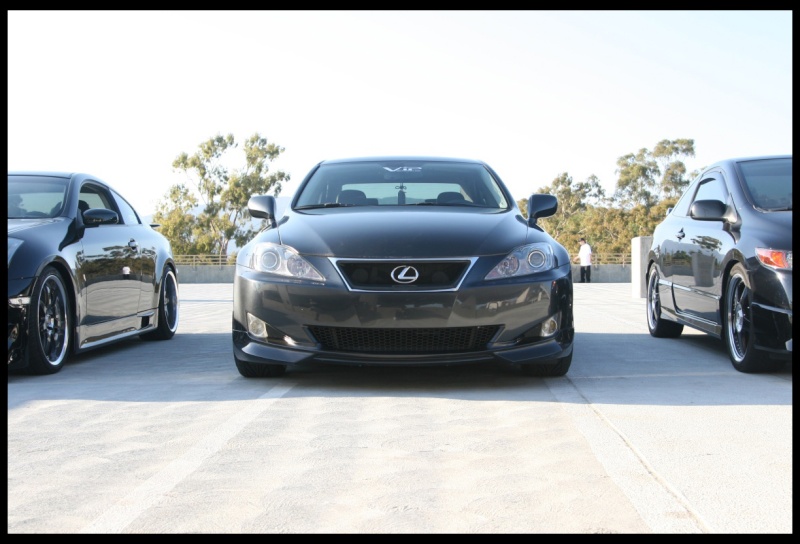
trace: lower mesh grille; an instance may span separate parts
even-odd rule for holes
[[[315,326],[309,329],[326,351],[338,351],[380,353],[436,353],[478,351],[485,350],[487,345],[499,330],[500,326],[444,328],[402,329],[375,329],[323,327]]]

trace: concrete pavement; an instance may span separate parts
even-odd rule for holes
[[[745,375],[734,371],[718,340],[687,330],[678,340],[651,339],[645,325],[644,300],[632,295],[631,284],[575,284],[576,342],[572,368],[565,378],[532,379],[503,368],[475,366],[418,369],[337,367],[314,364],[290,369],[282,379],[242,379],[233,363],[230,332],[232,284],[181,284],[181,323],[176,338],[165,342],[128,341],[79,356],[55,376],[8,375],[8,533],[792,533],[792,367],[766,375]]]

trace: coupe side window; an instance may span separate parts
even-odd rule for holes
[[[79,201],[85,202],[88,208],[97,208],[114,209],[109,204],[107,196],[89,188],[85,187],[80,190]]]
[[[692,201],[692,196],[695,191],[697,185],[693,184],[686,190],[682,196],[675,205],[670,213],[672,215],[680,217],[685,217],[688,213],[689,206]]]
[[[697,190],[694,200],[718,200],[724,203],[727,202],[728,193],[724,185],[724,183],[719,176],[719,174],[714,174],[702,181]]]
[[[138,216],[134,210],[119,194],[112,190],[113,195],[119,208],[121,221],[119,222],[130,225],[140,224],[141,222]]]
[[[692,184],[686,191],[676,204],[671,213],[673,215],[683,217],[687,216],[690,205],[696,200],[701,200],[712,199],[727,202],[727,196],[728,194],[723,182],[719,177],[719,173],[709,173],[702,179]]]

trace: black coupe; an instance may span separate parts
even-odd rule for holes
[[[673,208],[655,230],[647,264],[647,322],[650,334],[655,337],[679,337],[686,325],[722,339],[734,368],[742,372],[765,372],[777,370],[792,357],[792,156],[764,156],[719,161],[705,169],[690,185]]]
[[[135,335],[148,339],[170,339],[175,334],[178,324],[178,279],[169,241],[142,220],[129,203],[107,184],[87,174],[43,172],[8,172],[8,369],[22,369],[35,374],[51,374],[59,371],[71,353],[77,353]]]
[[[525,217],[495,171],[482,161],[424,157],[386,157],[321,161],[303,180],[283,217],[276,217],[274,196],[252,196],[248,206],[251,217],[266,219],[266,228],[238,252],[234,285],[232,341],[236,367],[244,377],[280,376],[288,366],[304,362],[365,365],[440,365],[487,362],[502,363],[537,377],[566,375],[572,361],[574,333],[571,267],[569,253],[537,224],[537,219],[555,214],[558,199],[544,194],[530,196]]]

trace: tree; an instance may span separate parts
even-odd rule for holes
[[[653,158],[649,150],[642,148],[636,153],[630,153],[618,158],[617,163],[617,170],[618,178],[616,186],[615,198],[624,208],[629,209],[637,205],[641,205],[648,208],[656,204],[658,200],[658,193],[656,177],[660,175],[658,164]]]
[[[593,204],[599,204],[605,200],[605,192],[596,176],[592,175],[583,182],[574,182],[569,173],[565,172],[555,178],[549,186],[539,188],[534,192],[542,194],[550,194],[558,198],[558,208],[555,214],[549,217],[540,219],[539,224],[558,241],[574,238],[576,246],[578,235],[581,231],[582,219]],[[524,215],[527,210],[527,200],[517,202]],[[571,247],[565,243],[561,242],[566,247]]]
[[[578,251],[578,239],[583,236],[589,241],[595,254],[629,253],[631,238],[651,235],[655,227],[663,218],[669,206],[673,206],[696,173],[686,179],[686,168],[681,159],[694,155],[694,139],[660,140],[652,152],[645,148],[620,157],[617,161],[619,175],[614,194],[607,199],[596,175],[592,175],[584,182],[575,183],[566,171],[554,179],[549,186],[538,189],[537,192],[551,194],[557,197],[559,202],[556,214],[540,220],[540,225],[573,254]],[[520,200],[518,204],[523,214],[527,213],[527,200]]]
[[[686,167],[681,159],[695,156],[694,139],[667,140],[659,141],[652,152],[645,148],[640,149],[637,153],[628,154],[618,158],[617,163],[619,175],[616,186],[615,199],[628,209],[638,205],[644,206],[645,210],[649,210],[663,199],[679,197],[692,179],[686,177]]]
[[[171,187],[168,193],[169,200],[159,205],[153,220],[162,224],[162,231],[170,240],[177,255],[179,247],[194,254],[212,254],[227,258],[229,245],[232,240],[240,247],[247,243],[258,230],[250,226],[247,202],[252,195],[272,193],[278,197],[283,183],[290,181],[290,176],[282,171],[270,172],[269,164],[280,156],[284,149],[256,133],[243,143],[244,163],[237,169],[229,166],[236,163],[230,154],[239,147],[232,134],[223,137],[219,134],[200,144],[198,151],[192,155],[182,152],[173,162],[173,168],[186,174],[187,182]],[[202,207],[199,213],[191,214],[198,204]]]
[[[170,187],[167,194],[167,199],[158,204],[153,219],[161,225],[159,230],[170,242],[174,254],[178,255],[205,254],[195,241],[194,230],[196,226],[196,219],[192,211],[197,207],[197,199],[185,185],[181,184]]]
[[[666,140],[660,141],[655,147],[652,154],[654,158],[659,164],[660,170],[663,174],[660,183],[661,198],[678,198],[689,184],[692,178],[686,178],[686,167],[682,159],[695,156],[694,139],[679,139],[674,141]]]

